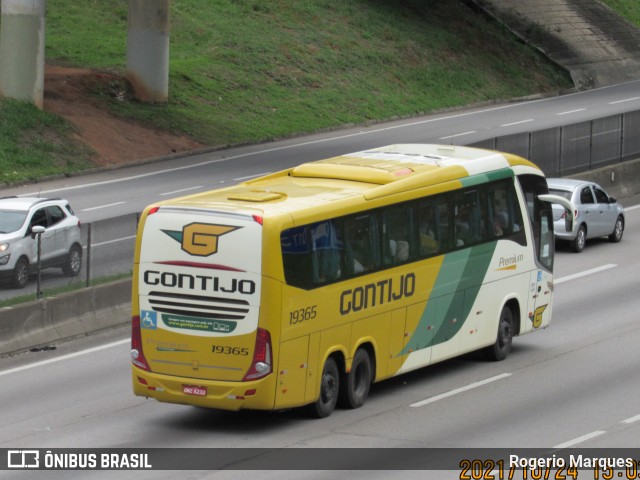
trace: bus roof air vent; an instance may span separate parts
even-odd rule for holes
[[[251,190],[247,191],[234,192],[227,197],[230,200],[235,200],[253,202],[265,202],[279,200],[286,198],[286,195],[277,192],[273,192],[261,190]]]

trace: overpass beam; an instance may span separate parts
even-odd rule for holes
[[[9,98],[30,101],[39,108],[43,108],[45,43],[45,0],[1,0],[0,58],[0,95]]]
[[[128,0],[128,26],[126,60],[126,77],[132,87],[135,98],[141,101],[151,103],[164,103],[168,102],[169,58],[169,32],[170,0]]]

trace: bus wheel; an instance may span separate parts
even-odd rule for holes
[[[495,343],[484,350],[486,357],[491,360],[496,361],[504,360],[510,352],[512,344],[514,328],[513,314],[510,308],[505,305],[502,310],[500,315],[497,336]]]
[[[337,402],[339,389],[340,379],[339,371],[336,362],[333,358],[329,357],[326,362],[323,369],[320,386],[320,393],[318,398],[315,403],[311,405],[311,413],[318,418],[324,418],[329,416],[333,411]]]
[[[372,365],[370,357],[368,353],[365,349],[361,348],[357,350],[353,360],[350,372],[343,377],[344,379],[340,393],[340,404],[348,408],[357,408],[363,405],[367,399],[372,379]]]

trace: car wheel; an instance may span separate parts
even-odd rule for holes
[[[615,226],[613,231],[608,238],[610,242],[616,243],[620,241],[623,235],[624,229],[624,220],[622,216],[619,216],[616,221]]]
[[[514,325],[513,314],[511,310],[508,306],[504,306],[500,315],[496,340],[494,344],[484,349],[485,356],[489,359],[495,361],[499,361],[503,360],[507,357],[511,350],[514,332]]]
[[[82,260],[82,250],[80,246],[75,243],[70,249],[67,256],[66,261],[63,267],[63,271],[65,275],[70,276],[76,276],[80,273]]]
[[[576,234],[575,239],[571,242],[571,246],[572,250],[576,253],[580,253],[585,247],[586,243],[586,237],[587,233],[585,225],[580,225]]]
[[[367,399],[372,379],[372,363],[368,352],[365,349],[361,348],[356,351],[349,373],[344,375],[341,383],[340,396],[339,400],[341,405],[348,408],[357,408],[363,405]]]
[[[14,267],[12,277],[12,283],[14,287],[22,289],[26,286],[28,282],[29,268],[29,261],[24,257],[19,258]]]
[[[340,379],[339,371],[336,362],[333,358],[329,357],[324,366],[321,379],[319,396],[315,403],[310,405],[312,415],[318,418],[324,418],[329,416],[335,408],[338,398],[340,384],[339,377]]]

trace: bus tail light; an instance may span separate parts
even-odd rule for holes
[[[136,315],[132,317],[131,351],[131,359],[133,364],[142,369],[147,371],[151,371],[142,349],[142,343],[140,323],[140,315]]]
[[[270,333],[266,330],[258,327],[256,334],[256,339],[253,358],[251,365],[244,377],[243,381],[255,380],[264,377],[272,372],[272,351]]]

